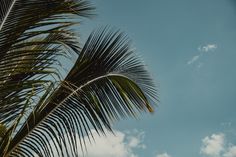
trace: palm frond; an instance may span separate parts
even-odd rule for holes
[[[76,23],[72,21],[72,17],[69,17],[69,14],[74,14],[87,17],[91,15],[92,8],[87,1],[80,0],[76,1],[72,0],[1,0],[0,3],[0,80],[0,122],[5,124],[6,126],[10,126],[24,107],[24,105],[30,94],[31,97],[33,91],[36,95],[44,90],[45,83],[51,82],[51,79],[44,79],[47,77],[53,75],[61,75],[54,65],[58,64],[59,60],[57,57],[62,55],[68,57],[68,52],[72,52],[78,54],[80,50],[77,36],[69,30],[70,26]]]
[[[158,95],[154,84],[143,63],[135,55],[130,46],[130,42],[126,36],[122,33],[112,29],[102,28],[93,32],[89,37],[83,48],[75,65],[61,84],[42,104],[37,107],[16,135],[11,142],[7,153],[11,156],[32,156],[31,152],[37,156],[71,156],[78,156],[78,141],[83,151],[85,144],[82,137],[85,135],[92,137],[91,128],[96,129],[98,133],[104,133],[104,127],[112,132],[111,125],[112,122],[124,117],[136,117],[141,112],[146,111],[153,112],[153,108],[150,102],[157,101]]]
[[[72,25],[78,24],[78,21],[74,20],[72,15],[83,17],[88,17],[92,15],[92,10],[94,9],[87,1],[81,0],[1,0],[0,3],[0,114],[0,122],[7,130],[4,136],[0,141],[0,156],[3,156],[7,151],[10,140],[17,130],[18,124],[22,122],[22,118],[26,118],[31,111],[40,104],[38,103],[50,95],[51,91],[48,92],[49,87],[56,88],[56,82],[61,81],[60,61],[62,60],[61,56],[68,58],[71,54],[78,55],[81,50],[79,46],[79,41],[77,35],[70,30]]]

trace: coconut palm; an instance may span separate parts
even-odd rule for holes
[[[41,157],[62,156],[78,156],[80,151],[84,151],[86,146],[83,136],[88,136],[89,140],[93,140],[93,134],[90,129],[94,129],[99,134],[105,134],[105,130],[112,131],[111,125],[113,122],[125,117],[135,117],[141,112],[146,111],[153,112],[153,108],[150,102],[157,101],[157,92],[152,80],[143,63],[134,53],[130,45],[130,41],[125,34],[118,30],[107,27],[97,29],[91,33],[84,45],[82,46],[75,30],[77,26],[84,17],[91,17],[94,13],[94,8],[87,1],[81,0],[0,0],[0,157],[14,157],[19,156],[26,157],[37,156]],[[66,71],[65,67],[72,67]]]

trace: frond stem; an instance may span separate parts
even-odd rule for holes
[[[0,26],[0,31],[1,31],[4,25],[4,24],[6,21],[13,7],[17,0],[13,0],[13,1],[8,11],[7,12],[7,13],[4,18]]]

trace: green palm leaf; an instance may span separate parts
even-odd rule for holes
[[[7,128],[4,138],[0,142],[0,156],[4,155],[10,140],[17,129],[19,122],[23,122],[26,116],[32,111],[34,107],[39,105],[40,95],[47,94],[51,92],[46,92],[52,85],[56,87],[56,82],[60,81],[61,71],[59,71],[61,56],[68,58],[72,54],[77,55],[80,50],[77,36],[70,29],[71,26],[78,23],[74,20],[72,15],[76,15],[88,17],[91,15],[93,8],[85,1],[79,0],[77,1],[59,0],[2,0],[0,2],[0,114],[0,124]]]
[[[105,28],[101,28],[91,33],[83,48],[80,48],[77,35],[71,30],[71,26],[78,23],[72,15],[77,15],[86,17],[90,17],[93,9],[87,1],[80,0],[0,0],[0,7],[0,109],[0,156],[20,156],[24,157],[37,156],[79,156],[78,151],[85,151],[86,144],[82,137],[86,135],[91,139],[93,136],[90,130],[93,128],[99,133],[105,134],[104,128],[112,131],[111,124],[115,121],[127,117],[135,117],[140,113],[144,111],[153,112],[153,108],[150,102],[156,102],[158,97],[156,88],[142,61],[137,57],[131,48],[129,40],[124,33],[113,29]],[[61,62],[70,57],[70,55],[79,55],[74,65],[67,75],[63,77]]]
[[[52,0],[48,1],[44,0],[1,0],[0,26],[0,97],[0,112],[1,110],[0,122],[5,123],[9,126],[12,122],[20,113],[27,99],[27,95],[31,95],[33,89],[37,93],[41,92],[43,84],[50,82],[50,79],[43,79],[47,76],[53,74],[59,76],[58,72],[53,64],[57,63],[59,60],[55,58],[62,55],[68,56],[67,51],[78,53],[79,52],[78,41],[76,36],[72,32],[68,30],[68,27],[75,24],[70,17],[68,22],[65,19],[67,14],[77,14],[81,16],[89,16],[91,8],[89,6],[87,2],[81,1]]]
[[[69,73],[59,88],[55,90],[46,102],[34,111],[13,140],[10,148],[15,148],[15,153],[13,150],[13,155],[18,153],[17,150],[24,150],[24,152],[32,151],[38,155],[48,156],[52,156],[53,149],[57,148],[57,155],[64,156],[77,155],[74,150],[78,150],[76,142],[78,138],[74,133],[77,132],[80,140],[81,146],[84,146],[82,137],[85,135],[92,136],[90,132],[91,127],[95,128],[98,132],[100,131],[104,133],[104,127],[111,130],[111,122],[119,119],[123,117],[135,116],[142,111],[148,111],[153,112],[153,109],[149,102],[157,98],[155,87],[150,77],[143,64],[138,58],[134,56],[134,53],[130,47],[129,41],[124,34],[118,31],[108,30],[106,28],[95,31],[91,34],[80,54],[75,65]],[[45,148],[39,152],[36,146],[31,144],[32,140],[41,137],[41,140],[36,140],[39,146]],[[48,139],[54,143],[50,147],[47,143]],[[46,130],[42,128],[50,128],[51,131]],[[69,151],[64,153],[65,148]],[[24,140],[21,136],[26,137]],[[67,135],[65,139],[65,131]],[[21,153],[26,156],[27,154]]]

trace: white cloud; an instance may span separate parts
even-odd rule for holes
[[[130,148],[138,148],[145,149],[146,147],[145,143],[144,145],[143,142],[145,135],[145,133],[143,132],[137,131],[139,130],[134,129],[134,130],[126,132],[125,133],[127,138],[127,142],[129,143],[127,143]]]
[[[195,62],[199,59],[200,56],[198,55],[194,56],[186,63],[189,65]]]
[[[203,139],[202,140],[203,145],[202,145],[200,153],[203,154],[214,157],[218,157],[220,154],[224,149],[224,134],[220,133],[221,134],[214,134],[209,137],[208,136]]]
[[[145,149],[146,145],[144,144],[144,140],[145,134],[143,131],[139,131],[135,129],[130,131],[122,132],[117,130],[113,130],[113,133],[109,132],[110,131],[105,130],[106,135],[101,134],[101,136],[98,135],[96,131],[92,128],[91,132],[93,136],[94,140],[94,142],[91,135],[89,139],[87,135],[81,140],[83,149],[85,153],[83,155],[78,134],[76,134],[76,140],[78,143],[78,148],[79,148],[78,152],[79,156],[94,157],[139,157],[135,152],[136,149]],[[53,151],[56,155],[57,154],[55,146],[51,140],[50,143],[51,144],[53,148],[54,146]],[[83,139],[86,144],[86,151],[83,143]],[[69,150],[67,150],[70,157],[72,152]],[[66,138],[66,133],[65,135],[65,140]],[[64,147],[63,150],[65,152]]]
[[[161,154],[157,154],[157,156],[155,157],[171,157],[169,154],[165,153]]]
[[[204,46],[199,46],[198,50],[204,52],[215,51],[213,50],[217,49],[217,45],[215,44],[208,44]]]
[[[201,154],[206,156],[209,157],[236,157],[236,145],[233,145],[229,143],[228,144],[223,133],[218,133],[220,134],[213,134],[202,139],[202,146],[200,152]]]
[[[189,60],[188,60],[187,64],[190,65],[194,63],[204,56],[204,53],[212,51],[216,51],[214,50],[217,49],[217,45],[215,44],[208,44],[204,46],[199,46],[198,48],[199,54],[194,56]],[[203,65],[203,63],[199,63],[195,66],[198,68],[201,68]]]
[[[236,157],[236,146],[230,146],[224,154],[223,157]]]
[[[96,134],[94,130],[92,132],[94,133],[95,143],[89,144],[88,138],[86,137],[84,138],[87,143],[87,157],[137,157],[139,156],[135,153],[134,149],[138,148],[139,149],[143,149],[146,147],[143,143],[144,136],[144,132],[133,131],[124,133],[119,131],[114,131],[115,135],[111,133],[107,132],[106,136],[105,137],[101,137]]]

